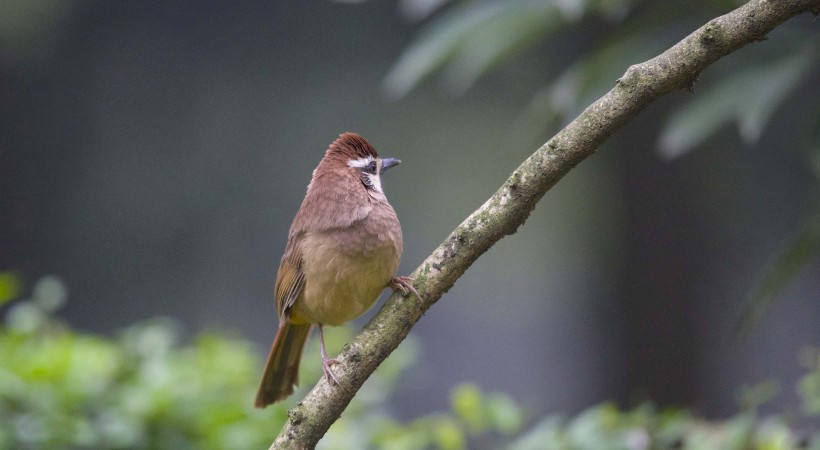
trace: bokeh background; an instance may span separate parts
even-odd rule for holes
[[[190,333],[210,328],[235,330],[258,343],[260,369],[276,328],[272,288],[289,227],[313,170],[328,144],[342,131],[356,131],[367,137],[382,155],[400,157],[404,163],[386,176],[385,189],[404,226],[405,250],[400,273],[409,273],[532,152],[587,102],[605,92],[625,69],[673,43],[736,3],[723,1],[675,2],[549,2],[559,18],[549,35],[523,36],[483,67],[462,56],[490,54],[494,35],[475,25],[493,11],[469,8],[494,2],[215,1],[0,1],[0,269],[18,272],[30,283],[47,273],[61,277],[71,294],[60,315],[80,329],[109,334],[133,322],[157,316],[177,317]],[[681,90],[649,107],[549,192],[523,227],[485,254],[414,328],[420,359],[404,376],[392,404],[397,416],[410,418],[446,407],[448,390],[464,380],[509,394],[534,413],[575,412],[607,398],[628,405],[650,398],[662,405],[684,405],[713,418],[735,412],[739,386],[777,379],[782,388],[772,404],[781,411],[796,405],[793,383],[802,372],[798,353],[820,341],[820,262],[809,257],[746,336],[734,332],[745,305],[818,203],[818,179],[811,162],[816,155],[818,114],[817,25],[804,15],[773,32],[768,40],[727,57],[702,74],[694,95]],[[679,112],[744,68],[776,67],[782,55],[799,55],[803,70],[756,128],[734,126],[734,110],[708,104],[688,114]],[[778,81],[777,73],[728,82],[730,98],[756,98],[772,88],[754,81]],[[504,37],[524,29],[518,21],[496,29]],[[455,46],[472,38],[479,42],[462,53]],[[694,116],[716,125],[693,126]],[[568,89],[593,77],[584,89]],[[359,328],[376,309],[352,325]],[[633,35],[617,35],[627,25]]]

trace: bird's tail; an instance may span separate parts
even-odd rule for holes
[[[256,408],[262,408],[285,398],[294,392],[294,386],[298,385],[298,375],[299,365],[304,346],[310,333],[311,324],[293,324],[285,319],[280,325],[267,361],[255,402]]]

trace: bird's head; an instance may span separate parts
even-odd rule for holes
[[[401,161],[396,158],[381,158],[371,144],[361,136],[355,133],[347,132],[340,135],[329,147],[324,158],[337,169],[347,170],[351,174],[358,178],[366,189],[374,192],[383,194],[381,182],[381,174],[392,167],[398,165]]]

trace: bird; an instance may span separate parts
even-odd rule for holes
[[[278,330],[267,359],[255,402],[258,409],[289,397],[298,383],[299,364],[305,344],[313,326],[318,326],[323,370],[329,384],[340,384],[331,368],[338,361],[328,357],[323,338],[323,325],[338,326],[359,317],[371,308],[385,288],[399,289],[405,296],[410,292],[418,296],[410,277],[396,275],[403,249],[403,239],[400,223],[382,188],[381,174],[402,162],[395,158],[381,158],[371,144],[359,134],[346,131],[331,143],[313,173],[304,199],[292,223],[274,287],[276,308],[279,318]]]

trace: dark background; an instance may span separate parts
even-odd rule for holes
[[[160,315],[177,317],[191,333],[203,328],[230,328],[259,343],[260,367],[276,328],[272,288],[290,222],[299,205],[312,171],[329,143],[342,131],[359,131],[385,156],[401,157],[403,164],[384,179],[385,189],[404,226],[405,252],[399,273],[408,274],[555,129],[545,129],[537,136],[515,133],[515,119],[541,81],[549,43],[517,56],[458,98],[427,82],[399,101],[388,101],[380,87],[386,73],[421,26],[402,17],[394,2],[376,1],[353,5],[321,1],[288,2],[70,1],[40,3],[33,13],[14,2],[4,4],[7,18],[0,25],[0,269],[21,272],[30,283],[46,273],[61,276],[71,295],[61,315],[80,328],[109,334],[133,322]],[[796,231],[817,188],[792,130],[799,117],[775,116],[759,144],[743,145],[733,129],[723,130],[712,145],[670,162],[655,152],[660,116],[689,94],[680,91],[650,107],[550,191],[518,233],[501,241],[472,267],[412,331],[420,346],[420,362],[405,376],[393,408],[404,418],[446,407],[449,389],[463,380],[508,393],[535,412],[573,412],[608,398],[627,404],[650,398],[663,405],[686,405],[713,417],[736,412],[738,387],[775,378],[782,388],[775,402],[781,409],[796,408],[794,382],[801,373],[799,351],[820,341],[820,267],[815,259],[783,292],[778,303],[745,339],[732,332],[743,303],[776,254]],[[572,60],[572,45],[561,48],[562,59]],[[777,45],[777,32],[764,45]],[[733,65],[731,55],[717,65]],[[708,70],[699,83],[710,83]],[[807,102],[798,94],[790,102]]]

